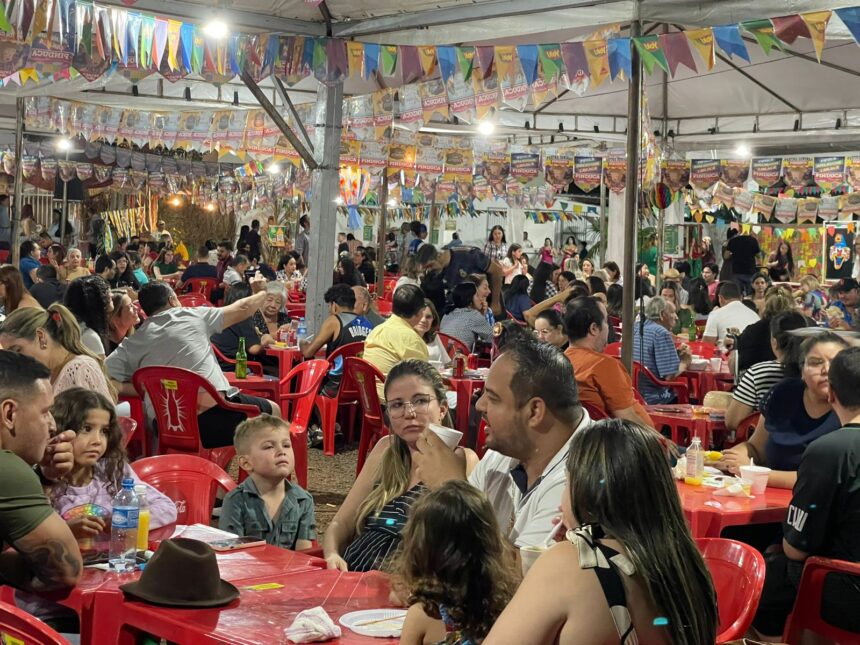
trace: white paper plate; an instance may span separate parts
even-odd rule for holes
[[[360,635],[383,638],[400,637],[407,611],[395,609],[373,609],[351,612],[340,617],[339,623],[343,626]],[[383,622],[361,625],[370,621],[385,621]]]
[[[704,472],[708,474],[715,475],[722,475],[723,473],[718,469],[714,467],[709,466],[705,466],[704,468]]]

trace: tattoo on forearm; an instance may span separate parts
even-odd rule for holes
[[[74,553],[70,552],[62,541],[51,539],[43,543],[29,547],[16,544],[16,548],[29,563],[34,576],[47,587],[55,587],[61,585],[70,577],[77,577],[81,570],[81,563]]]

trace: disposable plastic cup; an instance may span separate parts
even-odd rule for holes
[[[764,494],[768,481],[769,474],[771,470],[770,468],[756,465],[746,465],[740,467],[740,474],[742,479],[750,483],[750,491],[752,495],[759,495]]]
[[[462,432],[436,424],[430,424],[429,427],[445,444],[448,447],[452,450],[456,448],[463,436]]]
[[[715,372],[720,371],[722,362],[722,360],[720,357],[710,358],[710,365],[711,369]]]

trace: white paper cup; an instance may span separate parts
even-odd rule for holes
[[[446,446],[453,450],[457,447],[463,436],[462,432],[436,424],[430,424],[429,428],[444,442]]]
[[[764,494],[768,481],[769,474],[771,470],[770,468],[756,465],[747,465],[739,467],[742,480],[750,483],[751,489],[750,491],[752,495],[759,495]]]
[[[529,570],[540,556],[548,549],[544,546],[527,546],[519,549],[523,577],[525,577]]]
[[[718,357],[710,358],[710,365],[712,370],[716,372],[720,371],[722,362],[722,359]]]

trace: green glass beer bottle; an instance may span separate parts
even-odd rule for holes
[[[236,360],[235,373],[237,379],[243,379],[247,378],[247,372],[248,368],[247,363],[247,354],[245,344],[245,338],[240,336],[238,348],[236,355]]]

